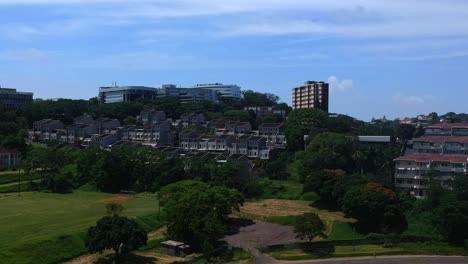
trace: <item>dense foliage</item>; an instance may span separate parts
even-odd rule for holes
[[[326,234],[324,233],[326,229],[325,225],[318,215],[314,213],[306,213],[297,217],[294,226],[294,230],[298,238],[308,240],[306,241],[313,242],[314,238],[319,237],[326,238]]]
[[[138,249],[140,247],[145,246],[148,239],[146,232],[137,222],[128,218],[120,216],[106,216],[98,221],[95,226],[91,227],[88,231],[86,244],[90,253],[95,253],[110,249],[114,251],[117,255]]]
[[[398,197],[395,192],[380,185],[375,183],[369,183],[365,185],[357,187],[353,187],[344,195],[342,205],[342,210],[348,215],[358,219],[358,225],[366,231],[373,231],[389,233],[403,232],[407,227],[406,220]]]
[[[161,203],[164,208],[165,218],[168,230],[168,236],[176,240],[183,241],[189,244],[197,250],[207,250],[211,249],[215,246],[216,242],[227,230],[227,221],[228,215],[234,211],[238,211],[243,202],[243,196],[236,190],[218,186],[212,187],[202,182],[196,181],[184,181],[163,187],[160,194]]]

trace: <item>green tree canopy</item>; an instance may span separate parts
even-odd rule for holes
[[[287,119],[285,132],[288,144],[288,149],[292,151],[296,151],[303,150],[305,145],[304,140],[304,135],[311,135],[312,137],[321,132],[327,131],[327,126],[328,114],[318,109],[300,109],[291,112]]]
[[[343,212],[352,217],[358,219],[360,227],[366,231],[383,232],[387,233],[404,231],[407,227],[406,219],[400,204],[399,199],[395,192],[390,189],[384,188],[382,185],[374,183],[369,183],[365,185],[353,187],[347,191],[342,200],[342,208]]]
[[[298,238],[307,240],[310,242],[312,242],[314,238],[319,237],[326,238],[325,232],[326,228],[323,222],[317,214],[313,213],[306,213],[296,217],[296,220],[294,224],[294,230]]]
[[[190,244],[195,250],[207,250],[212,249],[216,242],[227,229],[226,223],[229,214],[238,209],[243,202],[243,196],[236,190],[219,186],[211,187],[204,183],[197,181],[183,181],[177,183],[171,184],[163,188],[159,194],[161,203],[164,207],[164,213],[167,224],[169,237]]]
[[[142,246],[146,245],[148,239],[145,230],[136,222],[126,217],[118,216],[106,216],[98,221],[95,226],[89,228],[87,235],[87,245],[89,253],[95,253],[110,249],[116,253],[116,257],[120,253],[135,250]]]

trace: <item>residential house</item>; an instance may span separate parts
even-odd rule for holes
[[[185,114],[181,116],[182,127],[185,128],[187,128],[193,126],[200,126],[205,124],[205,118],[203,114],[198,114],[193,113],[189,114]]]
[[[126,140],[138,142],[145,145],[158,146],[172,146],[174,143],[174,139],[173,134],[171,128],[171,124],[167,122],[159,122],[148,126],[131,126],[125,127],[119,130],[121,134],[121,139]]]
[[[143,123],[146,124],[152,123],[161,122],[166,120],[166,116],[165,112],[161,111],[157,111],[153,109],[148,109],[150,110],[143,110],[140,115],[140,117]]]
[[[94,119],[89,115],[84,115],[79,117],[78,117],[74,119],[74,124],[87,124],[89,125],[94,123]]]
[[[91,138],[91,136],[97,133],[96,126],[95,124],[77,123],[78,124],[71,125],[66,128],[67,130],[67,143],[72,144],[73,144],[79,141],[82,141],[88,138]]]
[[[197,132],[195,131],[187,131],[179,133],[179,147],[185,150],[194,150],[198,149],[198,142],[199,136]]]
[[[238,122],[232,121],[234,122],[230,122],[226,123],[224,133],[230,135],[240,136],[244,135],[249,134],[252,132],[252,127],[250,123],[248,122]]]
[[[42,119],[44,120],[37,121],[33,123],[33,129],[29,132],[30,136],[29,134],[31,140],[51,140],[52,133],[53,133],[58,129],[63,129],[64,125],[61,121],[57,120],[47,119]]]
[[[105,118],[101,118],[94,121],[95,126],[96,124],[96,129],[98,134],[104,134],[114,132],[118,129],[117,128],[121,126],[120,120],[116,119]]]
[[[244,110],[247,111],[252,111],[256,114],[257,120],[269,115],[278,115],[282,117],[283,119],[286,118],[286,111],[273,108],[274,107],[244,107]]]
[[[285,123],[264,123],[259,126],[258,132],[258,136],[266,138],[268,146],[269,145],[286,145],[285,127]]]
[[[7,169],[16,168],[20,167],[21,163],[21,158],[20,153],[18,150],[10,149],[5,148],[0,146],[0,166],[2,166]]]
[[[260,151],[263,150],[267,149],[266,143],[266,139],[262,137],[254,136],[244,135],[237,138],[235,143],[232,144],[228,149],[230,154],[241,154],[246,155],[250,158],[256,158],[260,157]]]

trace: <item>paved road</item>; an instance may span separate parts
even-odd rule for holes
[[[385,257],[380,257],[375,258],[371,257],[356,258],[340,259],[319,260],[301,261],[279,261],[275,263],[282,264],[468,264],[468,257],[449,257],[427,256],[393,256]]]

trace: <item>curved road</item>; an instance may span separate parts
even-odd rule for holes
[[[468,264],[468,257],[456,257],[434,256],[381,256],[376,258],[370,257],[353,258],[339,259],[317,260],[291,261],[279,261],[275,263],[282,264]]]

